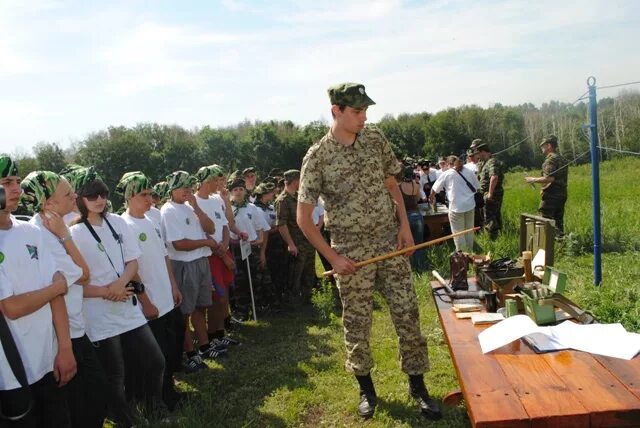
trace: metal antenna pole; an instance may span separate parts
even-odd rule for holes
[[[594,241],[593,245],[594,257],[594,286],[600,286],[602,281],[601,256],[601,229],[600,204],[599,169],[597,115],[596,78],[592,76],[587,79],[587,83],[589,88],[589,112],[591,137],[590,141],[591,145],[592,181],[593,217],[593,223]]]

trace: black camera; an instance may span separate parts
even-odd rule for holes
[[[127,287],[129,287],[133,288],[133,293],[137,295],[142,293],[145,291],[145,287],[143,283],[138,281],[132,280],[131,280],[127,283]]]
[[[6,194],[3,186],[1,184],[0,187],[0,210],[4,210],[6,206]]]
[[[129,287],[133,289],[132,303],[135,307],[137,304],[137,300],[136,295],[138,295],[144,292],[145,291],[145,287],[143,283],[138,281],[132,280],[131,280],[127,283],[126,287],[129,288]]]

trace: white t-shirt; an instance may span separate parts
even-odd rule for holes
[[[89,284],[96,286],[106,286],[118,279],[118,274],[122,274],[125,268],[124,263],[137,259],[141,254],[134,237],[126,223],[120,216],[113,214],[107,214],[106,218],[119,236],[121,241],[121,245],[115,240],[105,220],[101,226],[92,226],[101,241],[100,245],[83,222],[70,227],[71,233],[76,244],[88,265],[90,272]],[[124,302],[114,302],[99,298],[85,298],[83,302],[83,311],[86,323],[86,331],[89,339],[93,342],[116,336],[144,325],[146,321],[139,305],[134,306],[131,298]]]
[[[428,183],[430,181],[432,185],[437,179],[437,175],[436,170],[430,168],[428,172],[428,173],[421,171],[420,178],[420,187],[424,189],[424,185]]]
[[[202,228],[198,219],[192,208],[186,204],[178,204],[172,201],[167,201],[163,206],[161,210],[162,216],[162,229],[167,244],[167,248],[170,259],[174,260],[187,262],[210,256],[212,253],[210,247],[203,247],[189,251],[179,251],[174,248],[172,242],[184,239],[195,240],[207,239],[206,234]]]
[[[174,308],[171,284],[166,266],[165,258],[168,254],[158,226],[151,219],[147,217],[141,219],[133,217],[126,212],[121,215],[130,228],[133,236],[141,253],[138,259],[138,273],[142,281],[145,285],[145,290],[153,304],[158,308],[160,318]]]
[[[320,216],[323,216],[325,212],[324,207],[318,202],[314,208],[312,212],[312,217],[313,223],[317,226],[319,222],[320,218]]]
[[[252,203],[247,204],[249,218],[252,220],[254,227],[256,231],[262,230],[263,231],[269,231],[271,227],[268,222],[265,218],[264,213],[259,207]]]
[[[269,230],[273,229],[275,226],[276,217],[276,213],[275,209],[272,204],[271,206],[270,204],[265,207],[266,208],[258,207],[262,210],[265,221],[269,224],[270,227]]]
[[[449,211],[460,213],[475,209],[474,194],[461,176],[454,168],[450,168],[442,174],[433,186],[432,190],[437,193],[443,189],[445,189],[449,205]],[[480,185],[475,174],[468,169],[463,168],[460,172],[476,190]]]
[[[221,243],[223,239],[223,230],[225,226],[228,226],[228,221],[225,214],[223,202],[221,198],[211,196],[205,200],[196,195],[196,199],[199,207],[205,212],[210,219],[214,222],[215,228],[214,234],[210,235],[217,243]]]
[[[474,173],[475,174],[477,174],[478,170],[478,167],[476,163],[466,163],[462,166],[467,169],[468,169]]]
[[[29,223],[37,227],[41,230],[43,237],[43,242],[54,258],[58,270],[65,276],[68,286],[68,292],[64,297],[69,319],[70,329],[70,335],[72,339],[78,338],[84,336],[85,332],[85,326],[84,317],[82,313],[83,297],[83,287],[75,283],[82,275],[82,269],[77,265],[73,261],[55,235],[44,227],[41,214],[37,214],[30,219]]]
[[[249,241],[255,241],[258,237],[257,233],[251,218],[249,216],[249,210],[248,205],[244,207],[240,208],[236,211],[235,216],[236,227],[241,231],[247,233]],[[230,232],[231,239],[238,240],[239,238],[234,232]]]
[[[145,214],[145,216],[149,217],[156,225],[161,226],[161,211],[157,208],[152,206]]]
[[[16,295],[41,289],[51,284],[53,275],[57,270],[54,259],[42,238],[42,233],[37,227],[11,217],[12,227],[8,230],[0,230],[0,260],[0,300]],[[46,374],[52,371],[54,358],[57,351],[57,343],[55,338],[50,305],[46,304],[32,313],[15,320],[6,319],[7,323],[23,361],[28,383],[32,384],[38,381]],[[21,387],[13,374],[0,342],[0,390],[9,390]]]
[[[63,216],[63,220],[66,225],[69,226],[71,225],[71,222],[80,216],[80,214],[76,212],[73,211]]]

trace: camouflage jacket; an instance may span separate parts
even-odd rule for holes
[[[480,188],[483,194],[489,191],[491,176],[498,176],[498,181],[494,190],[494,195],[499,197],[504,194],[503,184],[504,178],[505,167],[504,163],[491,156],[482,166],[482,168],[479,173]]]
[[[554,152],[547,154],[542,166],[542,175],[545,177],[554,177],[554,181],[543,186],[542,188],[543,198],[556,198],[561,199],[567,197],[568,171],[566,159],[558,153]]]
[[[366,126],[352,145],[346,146],[338,142],[330,131],[318,142],[311,147],[304,158],[301,171],[299,202],[315,205],[319,196],[323,198],[325,205],[325,227],[331,231],[332,241],[338,242],[358,236],[375,240],[387,237],[391,234],[397,233],[398,225],[395,213],[395,204],[383,183],[386,178],[397,174],[401,168],[389,143],[381,131],[374,127]]]
[[[296,246],[307,244],[308,242],[306,238],[297,224],[296,218],[297,214],[297,195],[292,195],[286,191],[283,191],[276,199],[274,204],[276,212],[276,217],[275,226],[287,226],[289,232]]]

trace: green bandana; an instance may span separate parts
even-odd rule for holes
[[[18,170],[17,165],[10,157],[6,156],[0,156],[0,178],[3,178],[13,176],[18,176]]]
[[[202,183],[210,179],[223,176],[222,169],[217,165],[211,165],[209,166],[205,166],[201,168],[196,172],[195,177],[198,183]]]
[[[262,182],[253,191],[254,195],[260,196],[274,191],[275,187],[274,183]]]
[[[97,172],[93,166],[89,167],[84,167],[72,164],[65,167],[59,174],[67,179],[76,193],[80,194],[83,186],[97,180],[103,181],[102,177]]]
[[[169,193],[177,189],[184,188],[191,188],[195,183],[195,178],[185,171],[176,171],[166,177],[166,180],[168,184],[168,191]]]
[[[168,196],[168,184],[166,181],[162,181],[155,184],[152,189],[154,195],[157,195],[163,202]]]
[[[232,200],[230,201],[231,203],[234,216],[235,217],[240,209],[247,206],[248,202],[246,199],[243,200],[239,202],[236,202]]]
[[[61,178],[58,174],[48,171],[35,171],[30,173],[22,180],[21,185],[23,192],[22,199],[24,204],[35,212],[40,212],[46,200],[54,194]]]
[[[226,186],[228,190],[231,190],[238,187],[241,187],[246,189],[246,185],[244,179],[240,178],[235,178],[233,179],[229,179]]]
[[[151,188],[151,182],[149,178],[140,171],[126,172],[120,180],[115,189],[115,192],[121,194],[123,197],[126,205],[129,199],[142,191]]]

